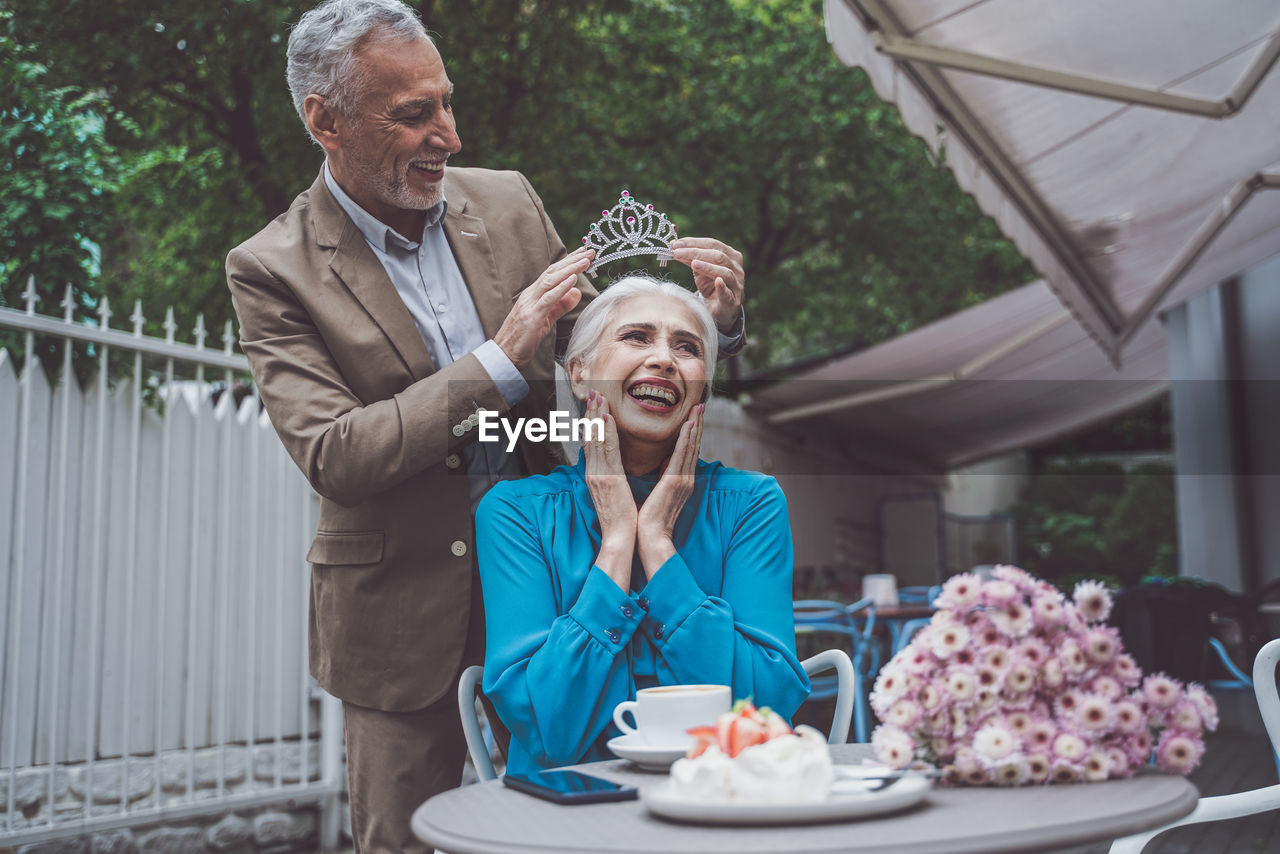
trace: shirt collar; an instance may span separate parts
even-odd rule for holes
[[[393,246],[406,250],[417,250],[421,238],[417,241],[411,240],[376,218],[365,210],[344,191],[334,178],[326,160],[323,169],[324,179],[328,188],[342,209],[349,216],[365,238],[372,246],[384,252],[389,252]],[[442,221],[447,210],[447,201],[443,197],[441,202],[426,211],[426,228],[434,227]]]

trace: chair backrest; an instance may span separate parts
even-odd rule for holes
[[[1280,696],[1277,692],[1276,673],[1277,664],[1280,660],[1280,639],[1273,639],[1264,645],[1255,658],[1253,669],[1253,684],[1260,712],[1274,751],[1280,752]]]
[[[836,649],[828,649],[813,656],[802,662],[802,666],[807,674],[811,676],[834,667],[837,673],[838,687],[832,725],[828,738],[828,744],[842,744],[847,742],[856,696],[856,682],[853,664],[847,653]]]
[[[482,681],[483,668],[477,665],[465,668],[460,679],[458,691],[459,713],[469,754],[480,782],[496,779],[496,774],[476,709],[476,692]],[[828,743],[841,744],[847,741],[853,710],[855,695],[855,677],[852,663],[845,651],[832,649],[821,652],[801,663],[805,672],[811,676],[829,669],[836,669],[838,684],[835,709]]]
[[[482,681],[483,671],[482,666],[474,665],[465,669],[461,676],[458,689],[458,700],[460,717],[468,751],[479,780],[484,781],[496,779],[496,774],[476,709],[476,692]]]

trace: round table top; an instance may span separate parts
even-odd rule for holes
[[[1132,779],[1097,783],[1009,788],[934,788],[925,802],[904,812],[852,821],[810,825],[732,827],[673,823],[648,814],[638,801],[562,806],[509,789],[498,780],[463,787],[434,796],[415,811],[412,822],[417,837],[450,854],[534,854],[586,852],[614,854],[685,854],[763,852],[894,852],[898,854],[957,854],[1031,850],[1104,841],[1160,826],[1190,813],[1199,798],[1196,788],[1183,778],[1148,772]],[[666,775],[643,773],[619,760],[577,767],[603,777],[641,786],[664,782]],[[869,745],[836,745],[831,749],[836,762],[857,762],[869,754]]]

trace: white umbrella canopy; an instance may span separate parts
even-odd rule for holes
[[[910,468],[941,474],[968,463],[1064,435],[1147,402],[1168,388],[1164,334],[1159,324],[1147,324],[1124,347],[1122,367],[1117,369],[1097,346],[1084,335],[1044,281],[1038,281],[874,347],[842,357],[752,393],[752,401],[776,425],[799,421],[839,435],[851,449],[867,449],[897,468],[910,460]]]
[[[1038,268],[1050,287],[1113,361],[1120,361],[1129,342],[1151,323],[1158,312],[1280,252],[1280,192],[1280,159],[1280,5],[1273,0],[1071,0],[826,0],[827,35],[842,62],[864,68],[881,98],[897,105],[908,128],[943,156],[957,178]]]

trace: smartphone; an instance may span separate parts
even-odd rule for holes
[[[636,799],[637,789],[572,770],[541,770],[524,775],[508,773],[503,776],[505,786],[560,804],[571,805]]]

